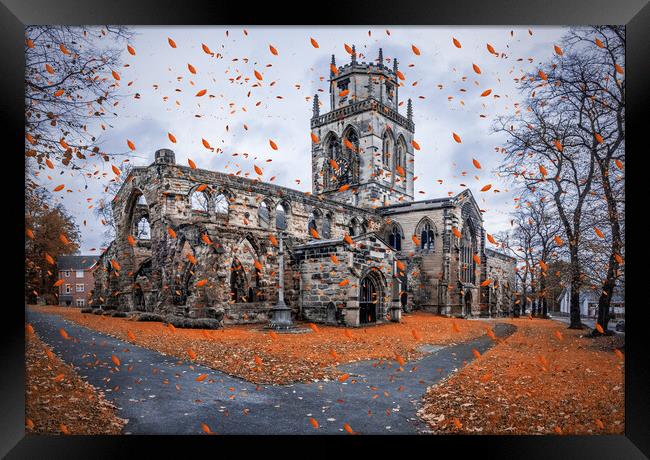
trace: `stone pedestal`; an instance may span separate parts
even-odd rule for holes
[[[400,304],[398,300],[392,304],[392,305],[390,309],[390,320],[393,322],[400,322],[401,320],[402,309]]]
[[[293,328],[293,325],[291,315],[291,309],[283,303],[277,305],[271,309],[271,319],[269,324],[272,329],[276,329],[280,330]]]

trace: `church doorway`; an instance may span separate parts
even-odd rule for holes
[[[471,315],[472,308],[472,296],[471,291],[467,290],[465,294],[464,301],[464,313],[467,317]]]
[[[362,279],[360,286],[359,308],[359,320],[361,324],[373,323],[376,322],[377,306],[379,295],[378,287],[375,280],[371,276],[367,276]]]

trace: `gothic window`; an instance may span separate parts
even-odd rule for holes
[[[287,227],[287,210],[284,203],[280,202],[276,207],[276,228],[284,231]]]
[[[191,193],[190,200],[191,207],[192,211],[196,211],[202,213],[209,213],[209,201],[208,197],[205,192],[197,192],[195,191]]]
[[[356,236],[357,232],[358,224],[357,220],[354,218],[350,221],[348,228],[348,233],[351,237]]]
[[[215,213],[218,215],[228,215],[229,209],[229,202],[228,197],[225,193],[221,193],[216,196],[214,201],[215,207]]]
[[[469,221],[466,221],[463,227],[461,236],[460,253],[460,278],[462,282],[475,284],[475,263],[473,256],[476,252],[476,247],[473,234],[471,230]]]
[[[258,213],[259,223],[260,226],[266,228],[269,226],[270,220],[270,212],[268,204],[264,200],[260,205],[258,209]]]
[[[331,215],[328,214],[323,221],[322,226],[321,233],[321,237],[325,239],[329,239],[331,236]]]
[[[420,240],[420,250],[430,250],[434,249],[435,237],[435,233],[432,225],[430,221],[426,218],[417,226],[416,234]]]
[[[138,198],[137,203],[139,205],[147,205],[146,199],[145,199],[144,195],[140,195]]]
[[[338,160],[341,155],[341,143],[337,136],[332,133],[331,132],[326,146],[325,173],[325,188],[335,188],[337,184],[335,178],[340,172],[334,168],[333,163],[328,160],[332,159],[337,161],[336,165],[338,165]]]
[[[348,127],[343,134],[343,149],[337,160],[339,167],[339,171],[337,171],[338,181],[337,187],[346,184],[353,184],[358,182],[359,178],[359,138],[355,129]]]
[[[151,237],[150,225],[147,217],[143,216],[138,222],[136,228],[136,238],[143,240],[149,240]]]
[[[402,234],[401,230],[397,225],[393,225],[390,229],[388,236],[389,244],[394,250],[401,251]]]
[[[392,101],[394,97],[394,87],[391,83],[387,82],[386,83],[386,90],[387,96],[390,101]]]
[[[406,145],[404,139],[400,136],[399,140],[398,140],[395,158],[395,163],[396,167],[395,170],[401,175],[402,171],[405,176],[406,166]]]
[[[394,145],[392,134],[387,130],[384,134],[383,138],[382,157],[382,161],[383,167],[387,169],[391,169],[391,159],[393,155]]]
[[[313,211],[310,215],[308,221],[308,226],[307,230],[311,238],[313,235],[312,230],[318,232],[318,228],[317,221],[320,216],[320,215],[317,211]]]

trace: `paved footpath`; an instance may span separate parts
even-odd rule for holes
[[[306,384],[278,385],[257,385],[215,370],[125,342],[79,325],[54,314],[40,313],[27,309],[26,320],[31,323],[39,336],[64,361],[73,365],[80,376],[105,393],[106,397],[118,407],[118,416],[129,420],[124,429],[124,434],[202,434],[201,423],[206,423],[216,434],[346,434],[342,426],[347,422],[354,431],[363,434],[415,434],[426,430],[426,426],[415,416],[426,388],[473,360],[473,347],[482,353],[495,344],[486,334],[471,341],[445,347],[425,346],[427,353],[423,358],[406,363],[400,372],[395,361],[376,366],[377,361],[365,361],[341,365],[339,369],[351,375],[347,382],[323,381]],[[493,329],[498,338],[508,336],[516,329],[513,325],[497,324]],[[310,417],[316,418],[320,426],[317,430],[310,424]],[[72,339],[65,340],[59,332],[62,327]],[[110,358],[116,355],[122,363],[118,368]],[[204,372],[208,377],[199,383],[195,379]]]

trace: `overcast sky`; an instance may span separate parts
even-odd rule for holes
[[[129,162],[140,166],[152,163],[155,150],[168,147],[175,151],[177,164],[187,165],[190,158],[201,168],[254,176],[253,163],[263,168],[262,181],[275,176],[274,183],[303,191],[311,191],[311,157],[310,120],[313,94],[321,94],[321,114],[329,111],[328,85],[330,56],[335,53],[338,66],[351,61],[344,44],[355,45],[361,61],[375,61],[380,46],[387,61],[396,56],[405,79],[400,89],[401,113],[406,114],[406,99],[413,98],[415,139],[422,149],[415,152],[415,200],[444,197],[470,187],[484,213],[486,231],[493,233],[509,228],[514,196],[508,192],[508,186],[492,173],[501,158],[495,150],[504,139],[490,130],[496,115],[514,113],[518,99],[515,79],[549,59],[567,29],[556,27],[345,27],[164,27],[133,27],[136,35],[130,42],[136,53],[134,57],[124,50],[120,92],[128,95],[116,109],[118,115],[101,137],[101,150],[110,153],[128,153]],[[103,172],[90,180],[63,168],[66,185],[76,193],[54,193],[74,216],[82,232],[81,253],[100,254],[103,228],[89,207],[101,196],[104,188],[114,176],[109,163],[99,162],[88,167]],[[224,151],[216,154],[202,146],[202,138]],[[499,56],[488,53],[487,44],[492,44]],[[201,47],[205,43],[216,56],[210,56]],[[135,153],[127,148],[127,139],[136,145]],[[489,192],[479,192],[485,184],[493,184]],[[263,75],[261,83],[254,77],[254,69]],[[54,183],[43,178],[43,184],[51,190]],[[483,165],[479,171],[472,164],[474,158]],[[195,97],[197,91],[207,89],[205,97]],[[462,138],[462,144],[453,140],[454,131]],[[487,88],[493,91],[488,97],[479,97]],[[270,138],[279,146],[277,151],[270,148]],[[172,49],[167,40],[171,37],[178,47]],[[176,143],[169,141],[167,132],[174,134]],[[420,56],[413,53],[412,44],[420,50]],[[196,69],[196,75],[189,72],[188,63]],[[454,46],[453,37],[460,42],[461,48]],[[313,36],[320,48],[310,43]],[[273,56],[269,44],[279,53]],[[472,70],[475,63],[482,73]]]

